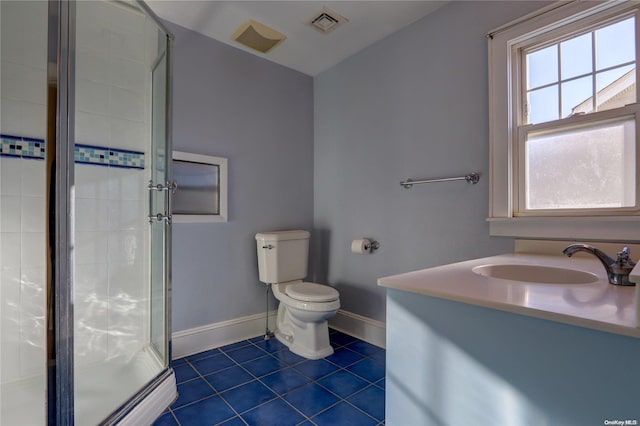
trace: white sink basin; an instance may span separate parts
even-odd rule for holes
[[[479,275],[494,278],[531,283],[556,284],[579,284],[592,283],[598,281],[599,277],[593,273],[565,268],[536,265],[520,264],[490,264],[473,267],[472,271]]]

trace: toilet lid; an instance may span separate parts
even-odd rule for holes
[[[337,300],[339,297],[338,291],[329,286],[305,282],[292,284],[287,286],[285,291],[288,296],[296,300],[312,302],[324,302]]]

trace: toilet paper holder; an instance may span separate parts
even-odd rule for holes
[[[373,240],[367,245],[365,245],[365,248],[367,248],[371,254],[374,250],[376,250],[380,248],[380,243],[377,241]]]
[[[378,241],[372,240],[365,238],[361,239],[357,239],[352,241],[351,246],[351,252],[358,254],[371,254],[375,250],[380,249],[380,244]]]

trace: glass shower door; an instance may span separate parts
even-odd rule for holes
[[[176,392],[169,364],[168,302],[169,252],[168,190],[149,191],[149,180],[158,179],[166,186],[168,167],[168,114],[170,37],[143,2],[113,1],[1,1],[0,9],[0,425],[79,425],[112,424],[137,411],[139,403],[162,387],[164,400],[144,415],[163,409]],[[155,212],[163,216],[149,220],[150,195]]]
[[[135,4],[117,1],[76,2],[75,145],[75,207],[74,362],[74,396],[76,424],[86,425],[119,420],[121,412],[135,405],[139,392],[165,371],[168,365],[168,337],[166,323],[167,254],[169,225],[166,216],[168,190],[149,185],[151,181],[166,184],[168,140],[166,131],[167,55],[167,36],[146,13]]]
[[[167,60],[168,52],[164,51],[152,69],[152,139],[151,178],[149,182],[149,217],[151,241],[151,265],[150,338],[152,347],[160,359],[167,360],[168,356],[168,341],[166,337],[170,331],[166,320],[168,312],[167,298],[165,293],[170,282],[169,271],[166,261],[169,257],[170,243],[168,228],[171,224],[171,215],[170,202],[175,186],[169,182],[169,176],[168,172],[171,156],[166,143],[167,136],[166,127],[167,89]]]

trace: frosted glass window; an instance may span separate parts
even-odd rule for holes
[[[174,178],[178,184],[178,188],[175,193],[173,200],[173,214],[203,214],[220,215],[219,191],[220,170],[219,165],[177,160],[173,159],[173,174]]]
[[[174,222],[183,223],[227,222],[228,218],[227,171],[227,158],[173,151],[172,168],[173,180],[177,183],[177,188],[173,194],[172,203],[172,218]]]
[[[640,40],[640,1],[569,1],[542,7],[535,18],[500,27],[489,33],[489,127],[491,170],[489,220],[490,235],[530,238],[595,240],[607,237],[621,241],[640,238],[640,132],[636,129],[640,114],[637,59]]]
[[[631,207],[635,205],[635,122],[633,118],[627,118],[621,121],[599,123],[585,127],[562,130],[551,133],[530,133],[525,143],[525,176],[526,208],[534,210],[541,209],[586,209]]]

